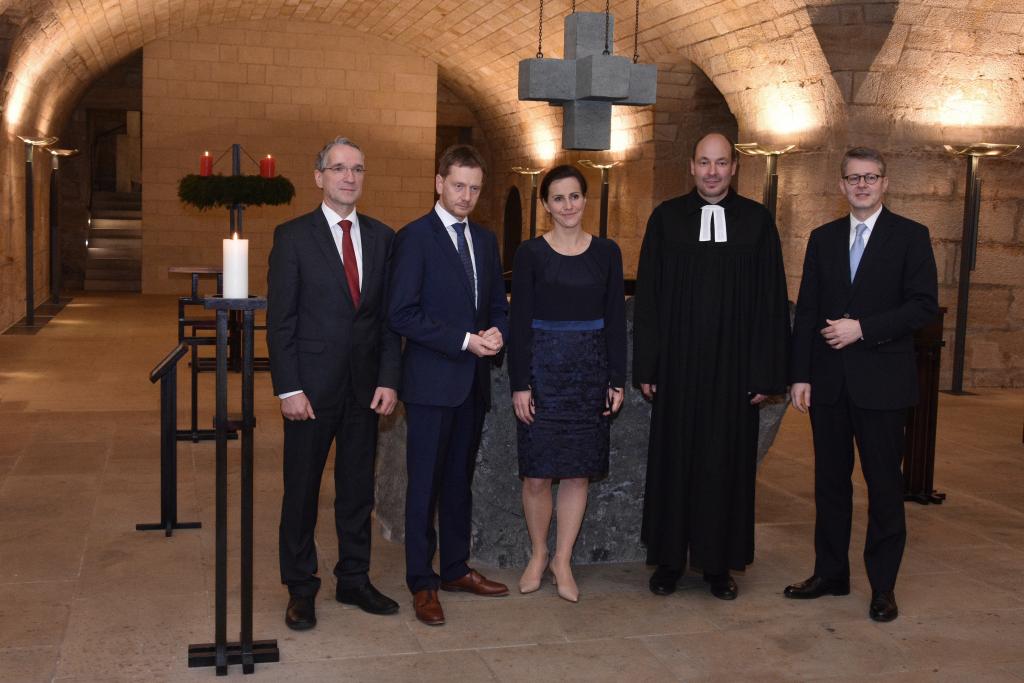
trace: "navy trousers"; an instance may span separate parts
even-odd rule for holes
[[[471,391],[469,396],[459,407],[444,407],[409,403],[405,405],[407,424],[407,482],[405,521],[406,581],[410,591],[436,589],[441,581],[453,581],[470,572],[467,563],[470,550],[472,502],[471,484],[485,411],[476,391]],[[440,575],[433,570],[433,560],[437,549],[440,536]]]

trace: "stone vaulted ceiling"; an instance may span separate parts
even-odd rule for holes
[[[517,126],[530,118],[525,112],[544,105],[518,103],[516,96],[517,63],[536,52],[538,3],[507,0],[45,0],[0,0],[0,11],[20,21],[20,30],[12,45],[3,87],[4,119],[9,132],[44,132],[56,129],[87,85],[118,61],[150,41],[192,27],[264,18],[335,23],[404,45],[437,62],[441,78],[485,120],[512,119]],[[785,0],[642,0],[639,35],[641,60],[689,59],[705,70],[745,125],[756,128],[771,114],[755,95],[766,84],[771,84],[782,107],[799,108],[799,114],[818,126],[842,119],[841,99],[802,3]],[[570,10],[568,0],[545,2],[544,51],[550,55],[561,55],[562,17]],[[618,21],[616,47],[619,54],[632,54],[634,5],[631,0],[612,2],[612,10]],[[604,2],[578,2],[580,11],[602,11]]]
[[[815,138],[846,130],[849,111],[887,104],[891,123],[942,124],[940,108],[953,109],[962,124],[972,117],[972,108],[994,99],[1004,104],[1002,118],[989,125],[1021,125],[1020,82],[1024,2],[997,0],[811,0],[642,0],[639,28],[640,59],[664,63],[686,59],[698,64],[724,96],[743,131]],[[118,61],[149,42],[188,28],[256,19],[280,19],[284,31],[288,21],[332,23],[401,44],[437,62],[442,81],[474,108],[491,133],[501,136],[507,127],[522,135],[545,104],[517,102],[517,62],[536,53],[538,2],[511,0],[0,0],[0,19],[17,25],[0,91],[7,133],[46,133],[58,129],[79,96],[91,82]],[[569,10],[569,0],[546,0],[543,49],[547,55],[561,55],[562,19]],[[634,1],[620,0],[610,3],[617,19],[616,52],[632,54]],[[597,0],[579,1],[578,10],[601,11],[605,4]],[[849,45],[860,37],[867,47],[858,57]],[[949,102],[932,96],[941,88],[951,93]]]

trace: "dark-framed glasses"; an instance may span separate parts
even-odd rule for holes
[[[336,164],[336,165],[325,167],[323,171],[330,171],[337,174],[343,174],[350,172],[357,176],[363,175],[366,170],[364,166],[358,165],[351,167],[341,164]]]
[[[862,179],[867,185],[875,185],[884,175],[872,173],[866,174],[851,174],[842,177],[848,185],[853,186],[859,185]]]

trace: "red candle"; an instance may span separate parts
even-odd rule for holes
[[[200,168],[199,175],[203,177],[212,175],[213,160],[208,151],[206,151],[200,158]]]
[[[266,158],[260,159],[259,165],[260,169],[260,175],[265,178],[272,178],[276,176],[275,167],[275,161],[269,153]]]

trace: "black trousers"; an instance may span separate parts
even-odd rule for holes
[[[284,491],[279,532],[280,577],[292,596],[313,596],[319,590],[320,582],[314,537],[321,480],[332,442],[337,445],[334,470],[335,490],[335,523],[339,547],[339,559],[334,571],[340,588],[358,587],[367,581],[371,546],[371,514],[374,502],[374,468],[378,418],[376,413],[355,400],[350,388],[346,387],[335,406],[314,406],[315,420],[284,421]]]
[[[852,518],[852,475],[854,460],[854,441],[859,453],[862,471],[868,488],[869,515],[864,554],[864,561],[872,590],[888,591],[894,588],[906,541],[906,532],[901,464],[903,451],[906,410],[873,410],[855,407],[844,387],[837,402],[831,405],[812,404],[810,411],[815,455],[815,494],[816,510],[815,543],[816,559],[815,574],[828,579],[848,579],[850,573],[848,556]]]

